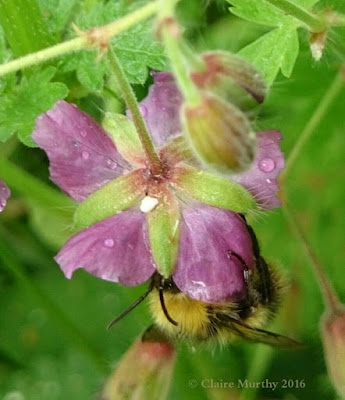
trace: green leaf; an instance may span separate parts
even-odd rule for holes
[[[21,84],[11,93],[5,96],[0,97],[1,108],[0,111],[0,141],[6,141],[12,134],[17,133],[21,141],[28,146],[34,147],[35,145],[31,138],[31,134],[33,130],[35,120],[37,116],[51,108],[56,101],[67,96],[68,92],[67,86],[62,83],[56,82],[50,82],[54,75],[56,69],[53,67],[49,67],[34,74],[29,78],[23,77]]]
[[[16,79],[15,73],[11,73],[0,77],[0,95],[5,92],[12,89],[15,85]],[[0,28],[0,63],[4,63],[10,60],[12,55],[11,51],[7,47],[3,31],[1,25]]]
[[[257,205],[252,195],[242,186],[236,183],[221,177],[190,167],[181,167],[176,169],[176,174],[173,179],[175,187],[194,199],[200,202],[239,213],[245,213],[249,211],[257,209]]]
[[[148,67],[157,70],[163,70],[167,69],[166,59],[165,59],[162,46],[155,40],[152,21],[145,21],[120,35],[115,37],[112,42],[113,49],[120,60],[122,66],[130,82],[134,84],[144,84],[148,76]]]
[[[145,21],[136,25],[132,28],[113,38],[111,42],[111,46],[118,57],[129,81],[133,84],[144,84],[148,76],[148,69],[163,70],[167,69],[166,61],[163,49],[160,43],[155,39],[152,21]],[[76,71],[79,82],[89,90],[102,90],[104,82],[105,68],[105,63],[103,59],[96,61],[96,52],[84,52],[77,54],[73,54],[65,56],[61,67],[63,71]],[[122,2],[97,3],[92,7],[81,11],[74,22],[79,29],[84,30],[107,24],[127,14],[144,5],[148,1],[140,1],[128,6],[124,6]],[[71,29],[70,36],[75,36],[75,32]]]
[[[150,243],[152,254],[154,261],[160,274],[167,278],[172,274],[175,266],[178,252],[179,236],[179,209],[176,200],[170,192],[167,192],[160,200],[157,206],[152,210],[147,213],[147,217]]]
[[[285,77],[290,77],[299,51],[299,47],[297,31],[300,22],[291,16],[287,15],[280,9],[270,4],[264,0],[230,0],[232,7],[229,8],[234,15],[252,22],[277,28],[261,37],[241,50],[240,53],[257,67],[263,74],[266,79],[268,84],[272,84],[280,70]],[[295,4],[306,9],[310,9],[318,0],[292,0]]]
[[[36,0],[0,0],[0,23],[2,26],[7,40],[15,56],[18,57],[29,53],[34,52],[51,45],[55,42],[51,35],[49,34],[48,27],[44,18],[41,10]]]
[[[291,24],[291,21],[287,21],[286,23],[266,34],[244,48],[238,53],[252,63],[263,75],[268,85],[272,85],[280,69],[287,78],[291,75],[299,50],[299,46],[298,37],[295,24]]]
[[[107,218],[136,204],[144,196],[146,187],[141,179],[142,173],[139,169],[133,172],[113,180],[92,194],[83,202],[79,205],[75,213],[74,220],[77,229],[80,230],[97,222]]]
[[[278,9],[272,5],[263,0],[231,0],[232,7],[230,7],[230,11],[235,15],[246,20],[260,24],[271,26],[278,26],[282,22],[282,18],[284,19],[286,18],[282,12]]]
[[[231,4],[230,11],[235,15],[246,20],[260,24],[270,26],[274,26],[278,27],[282,24],[286,23],[287,20],[294,20],[293,17],[286,15],[283,11],[267,2],[264,0],[228,0]],[[297,5],[304,8],[308,9],[319,0],[289,0]]]
[[[39,0],[40,7],[46,17],[47,23],[51,32],[57,37],[61,37],[61,35],[66,26],[72,19],[73,13],[78,5],[78,0]]]

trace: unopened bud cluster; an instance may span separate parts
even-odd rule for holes
[[[210,167],[222,173],[240,172],[248,169],[255,157],[256,143],[255,136],[248,117],[246,113],[264,100],[267,90],[264,80],[254,67],[240,57],[224,51],[214,51],[201,54],[202,67],[190,70],[190,78],[199,91],[201,99],[195,104],[185,104],[182,110],[185,130],[191,144],[199,158]]]

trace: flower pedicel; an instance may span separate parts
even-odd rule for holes
[[[83,229],[67,241],[55,259],[69,279],[77,268],[81,268],[98,277],[128,286],[137,285],[151,279],[149,290],[140,301],[152,290],[151,301],[157,324],[169,335],[177,333],[184,337],[207,339],[205,333],[213,326],[215,337],[219,330],[231,330],[252,340],[275,344],[290,345],[293,341],[258,329],[266,322],[270,315],[268,304],[273,311],[278,300],[279,280],[261,257],[255,236],[242,214],[249,210],[274,208],[281,203],[274,193],[278,190],[276,179],[285,162],[279,149],[280,133],[273,130],[257,133],[258,148],[254,162],[249,170],[228,179],[211,174],[201,169],[197,160],[189,153],[181,133],[179,115],[181,98],[170,73],[161,73],[154,76],[155,82],[145,100],[139,104],[157,150],[164,170],[159,176],[153,175],[139,146],[132,140],[126,146],[126,137],[134,137],[131,122],[123,116],[106,116],[104,124],[109,134],[90,117],[70,104],[60,100],[51,110],[38,117],[32,138],[49,155],[51,179],[76,201],[82,202],[76,213],[76,225]],[[221,329],[216,329],[206,312],[195,332],[185,322],[193,316],[188,310],[197,308],[205,310],[211,304]],[[177,293],[184,299],[174,312],[169,296]],[[252,306],[257,306],[260,314],[251,328]],[[225,304],[228,311],[217,312]],[[226,312],[229,318],[221,323]],[[238,306],[243,307],[240,312],[235,311]],[[159,303],[161,315],[156,308]],[[188,308],[181,308],[184,302]],[[125,131],[129,134],[120,136]]]

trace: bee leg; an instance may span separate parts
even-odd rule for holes
[[[260,293],[262,293],[262,300],[264,303],[268,303],[272,301],[273,295],[272,291],[271,276],[267,263],[261,255],[260,248],[256,235],[252,227],[247,223],[244,215],[240,213],[240,215],[246,224],[247,228],[252,240],[253,251],[256,264],[255,268],[256,267],[258,271],[260,282]]]
[[[164,299],[164,279],[162,276],[158,289],[159,293],[159,297],[161,305],[163,311],[165,316],[170,323],[176,326],[179,324],[175,321],[175,320],[171,318],[166,307]]]
[[[240,262],[243,268],[243,273],[244,279],[247,289],[246,302],[249,307],[252,303],[253,303],[251,285],[252,287],[250,280],[250,274],[251,272],[248,266],[243,258],[237,253],[230,250],[227,251],[227,256],[230,260],[233,255],[239,262]]]

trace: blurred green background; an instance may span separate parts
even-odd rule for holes
[[[14,189],[6,211],[0,215],[0,400],[56,400],[60,399],[87,400],[96,399],[102,384],[123,353],[151,322],[147,304],[142,304],[110,331],[106,331],[107,324],[140,294],[145,287],[127,288],[95,278],[79,270],[69,281],[52,260],[59,248],[60,237],[56,238],[56,227],[52,222],[64,214],[67,221],[69,210],[50,209],[48,213],[41,210],[19,190]],[[272,328],[285,335],[294,337],[308,345],[303,350],[283,351],[253,344],[239,343],[220,349],[191,348],[181,343],[169,400],[220,400],[240,398],[238,392],[202,388],[200,382],[204,379],[228,382],[244,379],[250,374],[254,381],[266,379],[280,382],[284,379],[305,380],[305,388],[275,389],[248,390],[243,398],[278,399],[337,399],[336,395],[328,379],[319,334],[319,321],[323,311],[322,299],[312,271],[301,250],[298,240],[290,231],[282,210],[276,209],[251,219],[266,258],[275,262],[285,273],[291,284],[280,313]],[[345,93],[344,89],[331,105],[297,160],[289,177],[286,188],[289,202],[341,299],[345,300],[344,256],[345,198],[345,134]],[[283,134],[282,149],[288,155],[331,84],[344,57],[344,29],[330,31],[324,55],[320,62],[315,62],[310,55],[306,32],[300,31],[301,50],[291,78],[278,77],[256,122],[257,129],[279,129]],[[198,0],[185,0],[180,6],[180,18],[186,29],[186,34],[198,50],[219,48],[237,51],[264,33],[267,29],[230,15],[226,2],[210,2],[207,12]],[[1,146],[0,156],[9,160],[52,187],[49,181],[47,159],[41,150],[26,147],[14,138]],[[101,91],[82,87],[72,70],[64,81],[72,91],[68,97],[99,119],[106,95]],[[80,5],[91,7],[99,5],[100,1],[83,1],[71,11],[68,21],[73,21]],[[138,96],[144,97],[150,80],[144,85],[135,85]],[[189,388],[189,379],[196,379],[200,384],[195,388]],[[340,10],[345,7],[340,2],[328,2]],[[53,6],[54,1],[42,2],[40,7]],[[59,64],[57,60],[49,63],[55,66]]]

